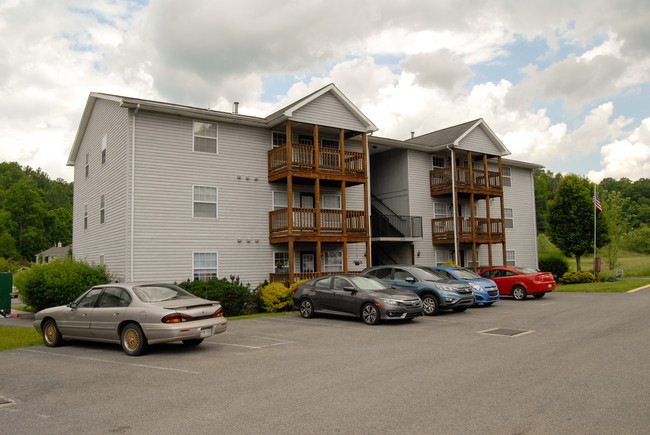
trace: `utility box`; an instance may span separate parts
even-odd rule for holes
[[[0,307],[5,313],[10,314],[11,312],[11,304],[12,282],[12,273],[0,273]]]

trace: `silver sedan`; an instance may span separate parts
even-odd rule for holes
[[[92,287],[68,305],[49,308],[40,311],[35,315],[34,328],[42,334],[45,345],[52,347],[61,345],[64,340],[74,339],[114,343],[120,343],[123,349],[128,355],[135,356],[143,354],[151,344],[180,341],[187,345],[198,345],[206,338],[225,331],[228,323],[218,302],[206,300],[195,296],[177,286],[169,284],[151,284],[123,283],[121,284],[109,284]]]

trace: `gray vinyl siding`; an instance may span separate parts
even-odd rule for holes
[[[376,154],[371,157],[372,164],[371,183],[370,189],[373,195],[394,212],[399,215],[409,215],[409,179],[408,154],[407,150],[393,149],[382,153]]]
[[[502,151],[498,148],[479,126],[475,128],[462,139],[458,145],[458,149],[469,151],[473,153],[493,155],[501,155]]]
[[[530,169],[507,166],[511,168],[512,180],[512,187],[504,187],[504,208],[512,208],[514,217],[514,228],[510,229],[506,229],[506,246],[507,250],[516,250],[516,265],[537,267],[537,243],[535,225],[535,209],[532,172]]]
[[[431,158],[431,154],[419,151],[408,150],[408,162],[409,174],[408,178],[409,186],[409,201],[410,205],[409,216],[422,216],[422,223],[423,237],[414,240],[415,263],[420,265],[435,266],[435,258],[434,247],[432,243],[432,236],[431,219],[433,219],[433,201],[430,191],[430,172],[432,168]],[[420,257],[417,256],[417,252],[420,252]]]
[[[340,128],[356,131],[366,131],[366,126],[344,105],[331,93],[326,93],[318,98],[297,110],[293,114],[292,121],[303,122],[310,124]]]
[[[126,223],[125,218],[127,211],[124,193],[127,181],[127,169],[126,152],[129,140],[128,113],[126,109],[120,108],[118,103],[106,100],[97,100],[92,114],[90,118],[75,161],[74,183],[73,226],[73,254],[76,259],[99,264],[100,255],[104,256],[105,263],[111,265],[110,272],[115,279],[122,280],[125,276]],[[105,163],[101,163],[101,148],[102,138],[107,134],[107,158]],[[105,195],[105,224],[100,224],[100,196]],[[89,177],[85,177],[85,159],[88,152],[90,157],[89,166]],[[88,207],[88,228],[84,230],[84,206]]]

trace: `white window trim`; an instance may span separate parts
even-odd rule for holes
[[[105,200],[105,196],[103,193],[100,197],[99,218],[100,224],[104,224],[106,221],[106,213]]]
[[[90,161],[89,153],[86,153],[85,160],[85,177],[88,178],[89,176],[89,159]]]
[[[194,251],[192,254],[192,280],[195,280],[196,272],[197,268],[195,264],[195,256],[198,254],[214,254],[216,257],[216,265],[213,269],[212,267],[208,268],[209,267],[199,268],[202,270],[210,270],[214,269],[215,273],[214,272],[215,278],[218,278],[219,262],[219,251]]]
[[[273,262],[272,269],[274,273],[288,273],[289,271],[289,252],[287,251],[275,251],[273,254]],[[282,268],[286,268],[287,272],[275,272],[278,267],[276,262],[280,261],[275,256],[279,254],[285,254],[286,258],[286,262],[282,261],[284,263]]]
[[[340,149],[340,142],[338,139],[322,138],[321,137],[321,142],[320,146],[324,148],[333,149]],[[331,142],[333,145],[335,142],[336,146],[337,147],[326,146],[325,144],[326,142]]]
[[[513,229],[514,227],[514,210],[511,208],[505,208],[504,206],[504,227],[507,229]],[[511,221],[513,225],[509,226],[507,225],[507,221]],[[510,218],[508,215],[508,211],[510,211]]]
[[[503,187],[511,187],[512,185],[512,175],[511,168],[509,167],[503,167],[502,170],[502,181]],[[507,178],[508,182],[506,184],[506,180]],[[507,171],[507,176],[506,174]]]
[[[505,265],[508,266],[512,266],[512,267],[516,266],[516,251],[514,250],[506,250],[506,258]],[[510,261],[509,257],[510,255],[508,254],[511,254],[512,258]],[[512,262],[512,264],[509,263]]]
[[[432,168],[433,169],[441,169],[446,167],[446,158],[443,156],[432,154],[431,158]],[[434,161],[437,159],[441,159],[442,161],[443,166],[438,166],[434,164]]]
[[[218,204],[219,194],[219,188],[216,186],[197,185],[193,185],[191,193],[192,203],[192,217],[198,219],[219,219],[219,208]],[[216,208],[215,217],[195,216],[194,211],[194,203],[203,203],[210,204],[214,203]],[[196,187],[200,187],[213,188],[215,189],[215,198],[214,202],[210,201],[197,201],[193,198],[195,193],[194,191]]]
[[[434,202],[433,209],[433,213],[434,219],[440,219],[442,218],[453,217],[453,212],[451,204],[446,202],[442,202],[438,201],[439,202]],[[436,205],[440,205],[440,206],[444,205],[445,209],[445,216],[439,216],[436,212]]]
[[[272,196],[271,201],[272,211],[284,209],[288,207],[288,196],[286,191],[275,191],[270,195]],[[276,194],[284,194],[285,199],[285,203],[284,204],[276,203]]]
[[[324,209],[323,205],[325,204],[325,197],[336,198],[338,199],[338,207],[334,208],[326,208],[329,209],[339,210],[342,208],[341,205],[341,195],[339,194],[321,194],[320,203],[321,209]]]
[[[106,163],[107,159],[107,134],[105,134],[102,139],[101,148],[101,161],[102,165]]]
[[[219,151],[219,123],[215,122],[211,122],[199,120],[194,120],[192,126],[192,134],[193,152],[198,152],[204,154],[211,154],[218,155]],[[196,150],[195,143],[195,139],[196,137],[208,139],[215,139],[215,152],[204,151]],[[213,124],[216,129],[216,134],[214,137],[210,136],[200,135],[195,133],[195,123],[209,124]]]
[[[321,254],[321,266],[322,272],[330,272],[343,271],[343,255],[342,251],[323,251]],[[336,264],[332,263],[328,264],[326,262],[326,254],[333,253],[338,254],[336,258],[340,258],[341,262]],[[330,267],[338,267],[338,269],[327,269]]]
[[[276,131],[272,131],[271,134],[271,149],[279,148],[280,147],[285,145],[286,143],[286,133],[284,132]],[[280,135],[284,135],[285,139],[285,143],[278,145],[275,144],[275,136],[276,134]]]
[[[87,230],[88,228],[88,208],[87,204],[85,205],[84,206],[84,230]]]

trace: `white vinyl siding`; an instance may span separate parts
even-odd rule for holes
[[[218,205],[217,207],[218,190],[216,187],[204,186],[193,186],[193,217],[210,218],[218,218]]]
[[[218,277],[218,252],[201,252],[193,254],[193,279],[203,281]]]
[[[218,151],[218,124],[213,123],[194,121],[193,125],[194,139],[194,146],[193,148],[195,152],[203,152],[216,154]]]
[[[273,193],[273,201],[272,208],[274,211],[284,209],[288,207],[287,191],[276,191],[274,192]]]

